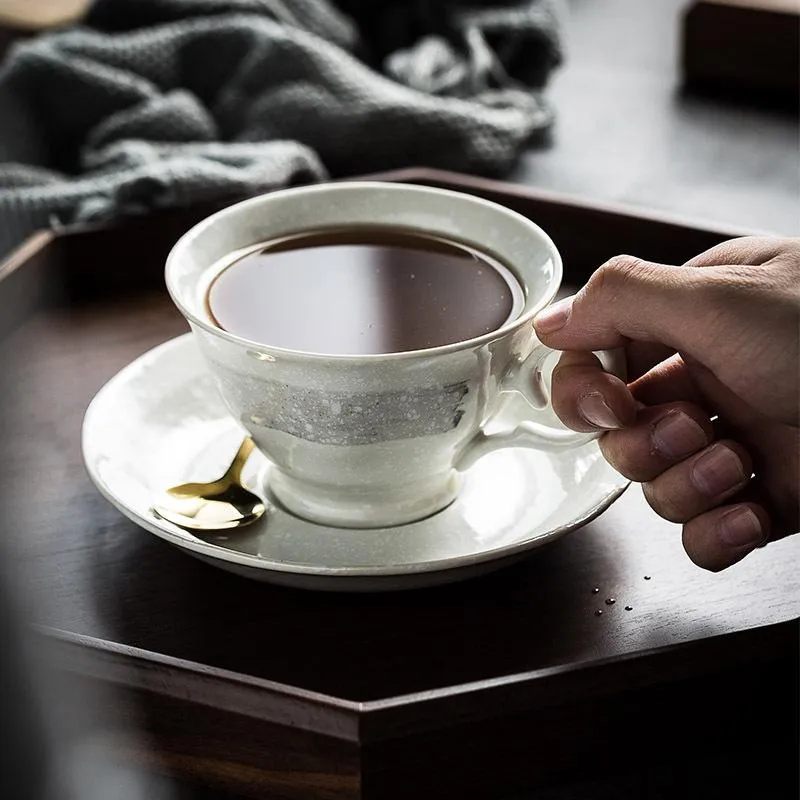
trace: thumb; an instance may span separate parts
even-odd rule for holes
[[[557,350],[595,350],[621,346],[628,340],[662,343],[676,350],[694,350],[695,338],[709,335],[702,325],[708,322],[706,293],[699,291],[702,269],[690,267],[678,267],[647,262],[630,256],[618,256],[607,262],[594,272],[587,284],[576,295],[553,304],[538,314],[534,321],[535,332],[544,344]]]

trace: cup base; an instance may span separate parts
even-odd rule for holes
[[[417,521],[437,513],[452,503],[458,495],[461,483],[460,475],[455,469],[435,479],[389,486],[363,487],[320,486],[296,479],[277,468],[271,468],[266,479],[269,489],[278,501],[291,513],[314,523],[335,527],[365,529],[392,527]]]

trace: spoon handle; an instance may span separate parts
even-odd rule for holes
[[[241,473],[248,459],[254,448],[254,443],[252,438],[248,436],[242,442],[228,469],[225,477],[235,483],[241,483]]]

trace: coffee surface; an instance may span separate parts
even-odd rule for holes
[[[208,295],[208,309],[215,323],[224,330],[264,345],[323,354],[348,355],[377,354],[418,350],[470,339],[494,330],[520,313],[524,300],[522,289],[508,269],[492,258],[457,243],[411,233],[367,228],[306,233],[260,244],[233,259],[212,282]]]

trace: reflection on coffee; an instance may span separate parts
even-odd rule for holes
[[[214,280],[208,294],[208,309],[216,324],[224,330],[265,345],[324,354],[376,354],[418,350],[470,339],[495,330],[520,313],[524,299],[521,287],[504,266],[488,256],[455,242],[382,228],[315,231],[260,244],[235,257]]]

